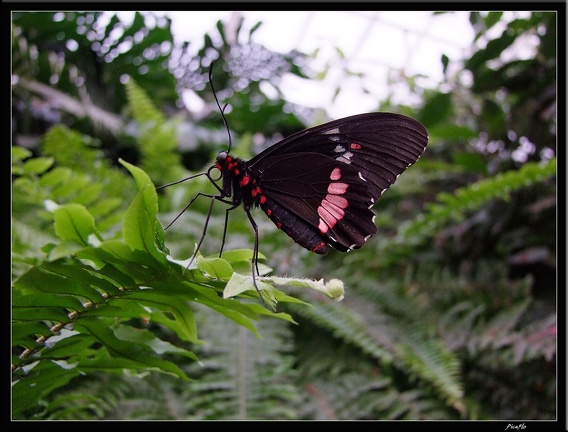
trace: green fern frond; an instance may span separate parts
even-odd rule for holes
[[[452,407],[462,413],[466,410],[463,400],[463,385],[461,381],[461,363],[456,355],[449,350],[443,342],[425,334],[424,329],[416,328],[405,333],[405,341],[396,346],[399,353],[399,358],[403,363],[414,379],[427,383],[432,386],[441,394],[443,399]]]
[[[108,378],[101,374],[94,374],[90,377],[76,382],[72,382],[68,389],[56,393],[55,397],[47,403],[41,415],[41,418],[52,420],[97,420],[104,417],[115,410],[120,400],[126,398],[129,393],[133,393],[135,389],[133,385],[128,383],[123,377],[114,376],[111,386]]]
[[[457,356],[439,339],[434,335],[427,335],[422,331],[407,329],[408,322],[416,322],[416,315],[420,313],[419,305],[409,306],[408,298],[395,295],[387,295],[383,293],[374,299],[382,309],[381,301],[386,299],[385,307],[399,315],[399,319],[389,314],[387,319],[382,321],[378,328],[362,321],[361,317],[355,315],[344,305],[322,304],[310,309],[293,309],[295,315],[301,316],[326,329],[344,342],[355,346],[377,360],[382,367],[392,365],[409,374],[417,382],[435,389],[448,406],[464,415],[466,408],[463,398],[463,385],[461,381],[461,364]],[[380,319],[375,316],[383,310],[376,308],[374,320]],[[424,321],[416,326],[427,326]],[[422,312],[425,319],[428,313]],[[409,319],[414,315],[414,320]]]
[[[208,343],[195,347],[201,361],[197,364],[189,365],[189,373],[199,379],[183,387],[179,399],[185,418],[191,419],[220,420],[236,419],[271,420],[286,420],[297,418],[298,403],[301,399],[298,389],[294,384],[296,373],[293,367],[293,337],[288,324],[282,321],[267,321],[262,329],[263,339],[256,338],[244,329],[229,322],[218,314],[214,314],[202,308],[197,308],[196,317],[205,340],[215,339],[215,345]]]
[[[104,160],[104,156],[102,152],[94,147],[94,140],[90,137],[68,128],[62,125],[55,125],[43,136],[42,149],[45,154],[53,157],[58,165],[68,167],[74,167],[77,171],[88,172],[94,169]]]
[[[513,305],[503,309],[489,320],[479,320],[467,335],[466,345],[471,356],[475,356],[481,353],[494,352],[501,352],[501,356],[509,361],[511,365],[519,365],[534,359],[543,358],[547,361],[553,361],[556,355],[556,313],[550,313],[543,318],[532,322],[528,325],[522,325],[521,322],[534,301],[530,297]]]
[[[336,377],[328,377],[320,378],[311,382],[306,386],[312,398],[303,406],[310,417],[317,420],[385,420],[450,419],[455,416],[426,390],[422,389],[415,389],[403,391],[397,390],[395,382],[387,375],[370,376],[357,372],[349,372]]]
[[[369,332],[362,320],[346,307],[329,303],[323,303],[317,304],[312,308],[305,308],[290,306],[295,315],[301,316],[305,319],[312,321],[313,323],[326,329],[338,338],[357,347],[367,354],[385,364],[390,364],[393,360],[393,354],[379,344],[377,342]]]
[[[556,358],[557,350],[557,317],[556,313],[552,313],[539,320],[538,320],[524,328],[516,334],[512,341],[511,348],[513,356],[513,364],[517,365],[537,359],[543,358],[548,362],[552,364]]]
[[[114,235],[126,208],[126,204],[135,194],[132,178],[109,164],[105,161],[101,152],[91,149],[88,144],[89,138],[60,125],[52,128],[45,134],[43,146],[50,157],[30,157],[32,154],[19,151],[14,146],[12,157],[12,169],[17,176],[12,183],[12,213],[14,221],[13,228],[13,254],[17,258],[19,244],[31,251],[40,251],[39,247],[29,247],[40,239],[44,238],[43,245],[56,239],[52,226],[53,222],[53,208],[62,205],[74,203],[89,207],[101,232],[108,233],[112,230]],[[29,243],[24,239],[35,230],[42,232]],[[22,261],[16,258],[15,263]]]
[[[437,195],[437,203],[433,203],[428,206],[426,213],[402,230],[403,236],[408,239],[420,239],[431,235],[448,222],[462,219],[467,212],[477,210],[492,200],[497,199],[508,200],[514,191],[542,182],[556,175],[556,157],[545,163],[530,162],[525,164],[518,170],[498,174],[493,177],[473,183],[450,194],[443,192]]]
[[[176,152],[177,146],[177,127],[178,121],[167,120],[140,86],[131,79],[126,84],[126,91],[129,105],[139,129],[139,138],[141,154],[141,168],[149,174],[156,184],[161,184],[184,177],[179,154]]]
[[[125,86],[127,96],[129,102],[129,106],[132,111],[135,121],[139,124],[141,128],[152,127],[159,124],[163,124],[166,120],[165,116],[155,106],[153,102],[146,93],[133,79],[129,79]]]

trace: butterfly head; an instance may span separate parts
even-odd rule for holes
[[[224,168],[229,160],[230,163],[230,158],[228,152],[226,151],[221,151],[217,156],[215,165],[218,170],[223,171],[223,166]]]

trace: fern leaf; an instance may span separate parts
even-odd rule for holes
[[[479,209],[490,201],[496,199],[508,199],[514,191],[546,180],[556,174],[556,157],[543,164],[534,162],[524,164],[519,170],[500,173],[495,176],[472,184],[457,190],[452,194],[443,192],[437,195],[438,203],[429,204],[427,212],[403,230],[403,236],[409,239],[423,238],[433,234],[446,223],[463,218],[466,212]]]
[[[424,331],[420,329],[416,329],[406,332],[406,342],[398,345],[399,357],[414,377],[431,385],[440,393],[450,406],[463,413],[465,409],[465,405],[463,401],[463,386],[461,382],[461,362],[441,341],[425,336]]]

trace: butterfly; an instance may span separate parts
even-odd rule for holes
[[[346,117],[298,132],[269,147],[248,161],[232,155],[229,150],[219,152],[214,165],[204,173],[218,190],[218,194],[199,193],[186,208],[200,195],[211,198],[210,213],[215,200],[228,204],[223,240],[224,244],[229,211],[242,206],[254,230],[255,237],[252,264],[253,283],[259,293],[256,282],[259,240],[258,227],[250,211],[259,206],[273,223],[302,247],[318,254],[326,254],[332,248],[345,252],[360,248],[376,233],[375,215],[371,209],[380,197],[406,169],[416,162],[426,149],[428,138],[427,129],[418,121],[400,114],[384,112],[375,112]],[[207,229],[208,215],[201,240],[197,246],[198,251]],[[213,177],[214,169],[220,172],[220,178]]]
[[[416,162],[425,150],[428,138],[427,130],[417,121],[399,114],[379,112],[356,115],[337,120],[296,133],[265,150],[249,161],[234,157],[226,151],[219,152],[214,166],[222,173],[221,199],[228,199],[233,208],[243,205],[246,214],[255,227],[250,211],[255,207],[260,207],[278,228],[283,231],[302,247],[319,254],[327,254],[330,246],[345,253],[361,247],[377,230],[371,208],[388,187],[392,185],[403,171]]]

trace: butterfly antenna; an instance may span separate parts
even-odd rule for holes
[[[156,186],[155,189],[158,190],[162,189],[181,183],[195,178],[204,175],[208,176],[208,172],[204,172],[202,173],[196,174],[177,181],[176,181],[166,184],[160,186]]]
[[[212,61],[209,71],[209,81],[215,100],[222,117],[223,123],[227,131],[228,135],[228,141],[229,141],[227,153],[229,153],[231,149],[232,145],[232,140],[229,128],[225,117],[224,112],[228,105],[229,104],[225,104],[222,108],[216,94],[216,91],[213,84],[212,75],[214,64]]]

